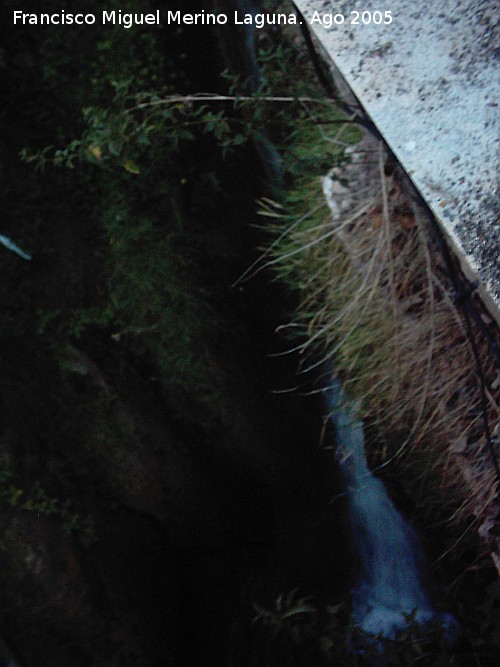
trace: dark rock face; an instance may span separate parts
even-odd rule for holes
[[[328,507],[331,483],[328,459],[316,455],[312,439],[299,439],[316,419],[316,437],[320,424],[311,403],[302,423],[300,400],[262,400],[262,412],[250,412],[256,432],[263,433],[262,424],[269,424],[271,438],[239,443],[237,430],[228,439],[235,451],[207,442],[200,448],[201,431],[187,429],[157,412],[155,402],[140,398],[140,383],[121,398],[113,386],[112,373],[107,378],[89,356],[71,348],[72,366],[62,376],[43,351],[30,343],[23,349],[27,369],[45,374],[31,383],[31,401],[14,409],[12,401],[17,391],[13,367],[3,359],[3,405],[13,408],[1,431],[4,458],[19,464],[14,485],[26,487],[30,480],[43,473],[55,489],[62,484],[73,494],[75,505],[93,515],[91,543],[85,546],[81,544],[83,513],[75,523],[75,537],[64,533],[69,517],[60,509],[48,509],[48,492],[32,503],[27,488],[13,506],[2,505],[3,550],[0,554],[4,613],[3,630],[25,665],[38,664],[45,660],[54,665],[127,664],[203,664],[206,648],[223,661],[231,645],[231,627],[248,628],[254,600],[273,601],[282,591],[301,585],[320,594],[338,589],[339,545],[344,530],[338,505]],[[36,455],[51,420],[64,433],[65,454],[56,439],[39,460]],[[48,402],[42,422],[38,413],[49,387],[67,403],[63,416]],[[25,427],[24,454],[14,428],[16,422]],[[24,382],[23,364],[16,364],[16,375]],[[84,406],[85,421],[76,405]],[[29,425],[36,425],[37,433],[29,432]]]
[[[181,307],[194,297],[215,307],[203,311],[202,334],[196,341],[169,339],[173,352],[156,344],[157,321],[147,322],[147,331],[124,325],[116,311],[103,323],[92,308],[111,291],[110,267],[117,257],[108,251],[127,241],[102,231],[111,218],[116,223],[115,202],[103,201],[111,185],[95,170],[74,180],[54,170],[47,179],[17,159],[26,142],[40,148],[59,138],[62,143],[80,131],[81,111],[91,93],[80,56],[88,46],[92,67],[123,67],[106,43],[80,43],[88,33],[71,33],[72,49],[60,47],[58,33],[23,32],[4,40],[12,103],[0,124],[0,140],[6,148],[1,164],[7,181],[5,213],[10,222],[1,232],[16,238],[26,235],[36,249],[31,263],[19,266],[13,253],[1,257],[6,276],[0,288],[0,546],[0,632],[23,667],[113,665],[221,665],[248,630],[253,614],[252,602],[275,600],[284,588],[303,586],[319,593],[339,587],[331,558],[339,553],[342,529],[336,506],[328,507],[332,492],[332,462],[320,450],[321,408],[314,399],[271,392],[295,384],[296,358],[269,359],[270,352],[283,351],[274,334],[292,297],[262,275],[238,291],[229,287],[254,258],[262,239],[255,232],[255,201],[264,191],[261,163],[253,147],[224,162],[211,144],[200,141],[166,174],[162,155],[144,182],[111,180],[120,207],[133,190],[130,254],[125,256],[122,280],[143,246],[169,234],[172,227],[186,225],[186,245],[202,248],[201,269],[179,290]],[[210,84],[224,88],[218,74],[223,68],[214,34],[204,30],[165,40],[192,60],[188,93]],[[133,287],[162,305],[154,314],[158,321],[170,305],[169,294],[161,280],[142,291],[154,252],[146,253]],[[178,368],[199,366],[211,374],[202,387],[192,380],[185,389],[161,364],[162,353],[177,355]],[[128,46],[140,69],[152,40],[146,39]],[[145,213],[153,240],[135,232],[136,218]],[[164,268],[168,258],[159,255],[156,277],[171,277]],[[75,332],[74,317],[83,313],[86,322]],[[191,179],[184,190],[178,183],[186,171]],[[41,110],[32,116],[33,91]],[[217,327],[210,318],[215,313],[226,324]],[[136,296],[132,315],[143,305]],[[114,46],[124,45],[123,31]],[[164,204],[177,196],[174,207]]]

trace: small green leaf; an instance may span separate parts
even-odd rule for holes
[[[134,174],[138,174],[140,173],[140,169],[133,160],[129,159],[125,159],[122,163],[122,165],[127,172]]]

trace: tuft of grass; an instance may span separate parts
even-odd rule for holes
[[[293,321],[281,328],[289,333],[301,355],[301,374],[321,367],[321,361],[332,360],[352,396],[360,400],[370,435],[367,452],[374,470],[402,479],[422,523],[432,525],[442,520],[452,527],[446,550],[456,550],[481,527],[488,525],[498,510],[498,484],[488,451],[483,426],[480,386],[474,357],[453,292],[453,286],[427,214],[406,190],[404,178],[396,172],[387,177],[385,148],[370,138],[355,145],[356,137],[343,134],[342,127],[328,130],[325,124],[314,126],[314,112],[308,112],[313,122],[309,133],[296,134],[294,178],[283,206],[265,200],[261,213],[269,219],[275,240],[245,278],[268,266],[299,293],[300,304]],[[487,387],[488,417],[492,426],[499,422],[500,385],[488,344],[479,330],[474,330]],[[319,177],[311,166],[315,161],[323,172],[326,158],[330,158],[328,175]],[[499,335],[491,322],[492,335]]]

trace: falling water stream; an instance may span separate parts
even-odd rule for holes
[[[442,624],[450,638],[455,634],[456,622],[451,615],[436,612],[422,584],[420,574],[424,556],[417,534],[398,511],[390,499],[382,482],[371,473],[365,455],[363,422],[359,417],[356,403],[349,400],[339,380],[334,376],[324,393],[331,419],[336,430],[338,459],[347,484],[350,518],[354,541],[360,557],[361,567],[360,578],[352,593],[353,618],[357,626],[369,634],[394,639],[398,632],[408,627],[408,616],[413,613],[415,621],[424,626],[435,620]]]

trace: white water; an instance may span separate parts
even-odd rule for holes
[[[451,616],[437,613],[422,586],[420,575],[420,566],[424,559],[417,534],[397,510],[388,495],[382,482],[373,476],[369,469],[365,455],[363,422],[357,415],[356,404],[349,401],[339,380],[334,377],[324,393],[337,436],[337,456],[347,484],[351,526],[361,563],[361,576],[352,596],[353,615],[356,625],[368,633],[394,639],[398,632],[408,627],[406,617],[416,610],[415,621],[424,626],[437,617],[448,629],[448,634],[453,635],[456,622]]]

